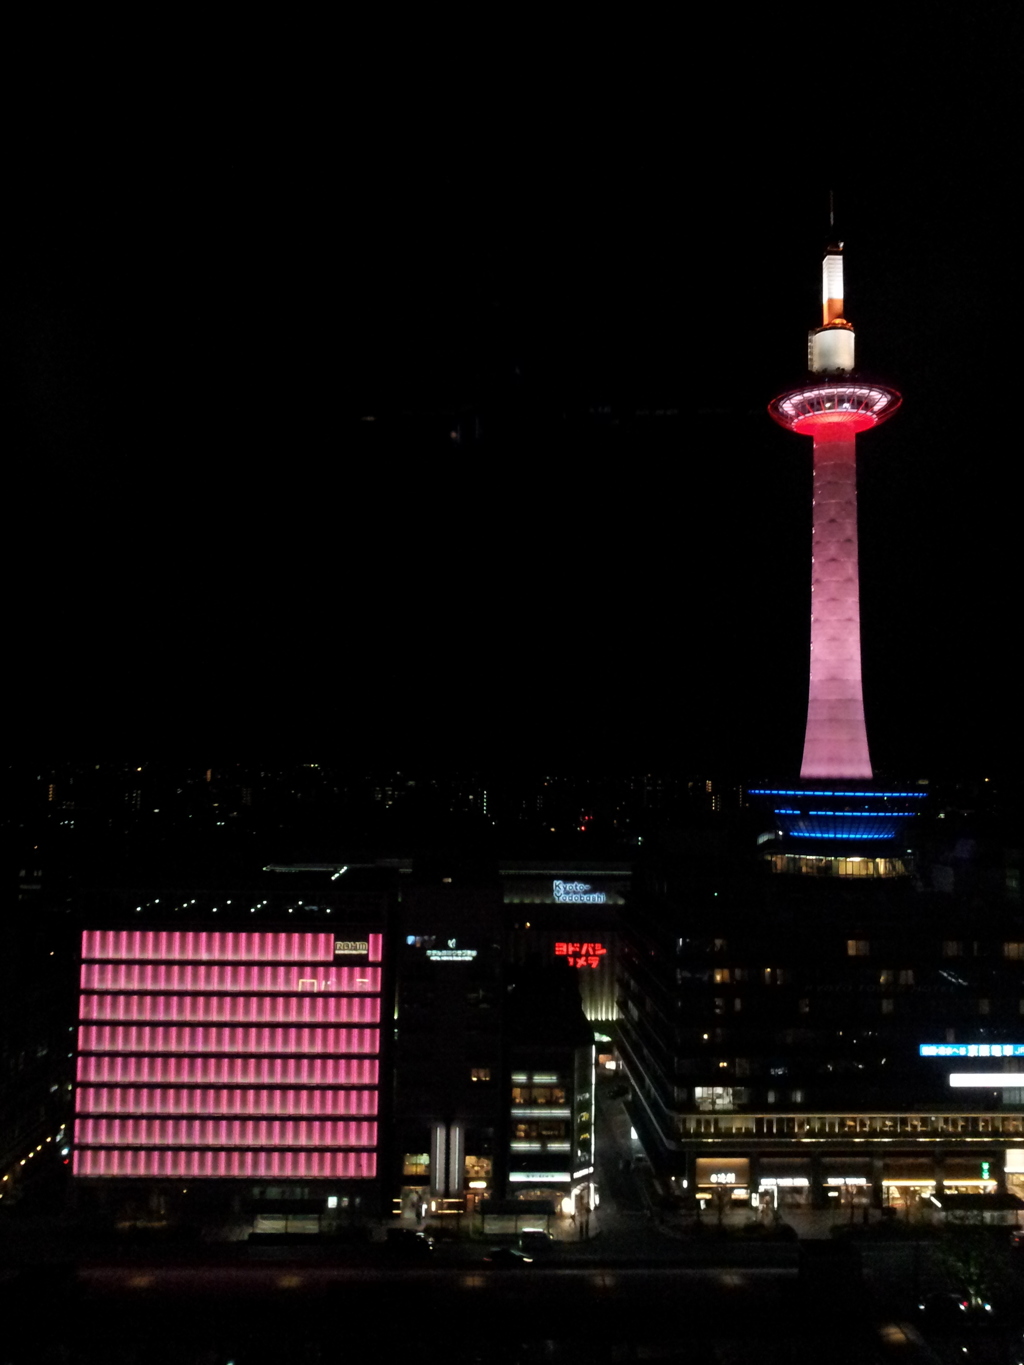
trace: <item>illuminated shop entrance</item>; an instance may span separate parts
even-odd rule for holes
[[[748,1158],[698,1158],[695,1163],[696,1198],[701,1205],[721,1211],[735,1204],[746,1204],[749,1196],[750,1164]]]

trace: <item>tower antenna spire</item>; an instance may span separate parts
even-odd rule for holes
[[[829,191],[829,208],[830,230],[834,230],[834,192],[831,188]]]

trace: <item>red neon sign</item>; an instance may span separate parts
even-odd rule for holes
[[[599,965],[601,958],[607,954],[607,950],[602,943],[585,943],[558,941],[555,945],[555,955],[567,957],[570,966],[577,968],[587,967],[595,970]]]

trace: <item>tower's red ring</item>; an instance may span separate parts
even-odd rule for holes
[[[871,382],[820,380],[783,394],[773,400],[768,406],[769,415],[784,428],[808,435],[819,435],[829,428],[841,428],[852,434],[872,428],[891,417],[902,403],[899,392],[885,385]]]

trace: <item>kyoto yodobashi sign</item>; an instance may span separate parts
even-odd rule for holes
[[[607,955],[607,950],[602,943],[584,943],[561,941],[555,941],[555,955],[567,957],[570,966],[581,968],[587,967],[596,969],[599,965],[602,958]]]
[[[575,903],[602,904],[606,903],[606,896],[604,892],[594,891],[590,884],[577,881],[566,881],[555,879],[553,883],[553,895],[555,903]]]

